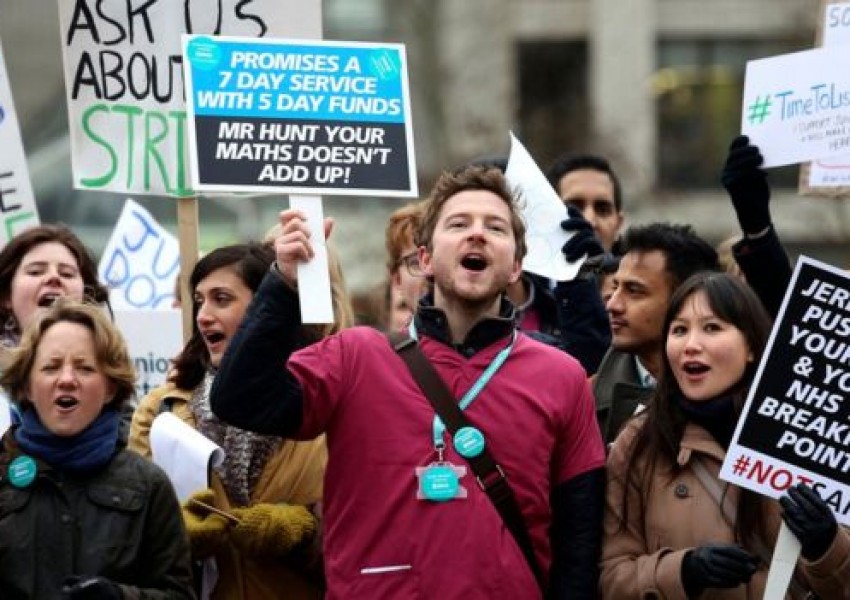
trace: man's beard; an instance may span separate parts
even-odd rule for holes
[[[440,295],[448,301],[458,306],[463,307],[466,312],[471,312],[488,309],[495,301],[503,295],[510,282],[508,275],[501,278],[495,278],[487,288],[473,291],[459,289],[452,279],[443,284],[437,277],[434,282],[435,292],[439,291]],[[503,282],[498,280],[503,278]]]

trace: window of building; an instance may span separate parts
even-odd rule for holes
[[[658,186],[669,189],[712,188],[717,186],[730,141],[740,132],[741,107],[746,61],[799,50],[812,45],[801,39],[777,41],[691,40],[665,40],[660,42],[658,53],[658,68],[652,81],[658,119]],[[775,186],[797,186],[798,166],[771,169],[771,184]]]
[[[543,170],[561,153],[585,151],[589,136],[589,119],[587,73],[588,58],[587,43],[583,42],[545,42],[521,43],[518,47],[519,136]]]

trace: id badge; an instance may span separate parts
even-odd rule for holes
[[[444,502],[456,499],[466,499],[468,490],[460,484],[460,479],[466,475],[467,468],[443,461],[432,463],[425,467],[416,467],[416,474],[418,482],[417,498],[435,502]]]

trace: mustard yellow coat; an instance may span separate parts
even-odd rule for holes
[[[219,572],[219,579],[212,596],[213,600],[293,600],[322,598],[320,587],[279,559],[263,561],[243,556],[232,546],[228,546],[215,557]],[[324,435],[309,442],[296,442],[285,440],[266,465],[253,491],[252,503],[286,503],[300,505],[311,505],[321,501],[327,454]],[[140,403],[133,416],[128,445],[130,449],[146,457],[151,458],[149,435],[152,422],[159,413],[163,400],[170,399],[173,414],[189,425],[195,428],[194,416],[188,404],[192,392],[179,389],[172,384],[167,384],[150,392]],[[212,484],[218,509],[228,510],[231,506],[221,480],[214,473]]]

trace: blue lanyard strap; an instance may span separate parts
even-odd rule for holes
[[[462,398],[459,403],[460,410],[464,410],[472,403],[503,364],[504,364],[511,352],[517,337],[517,332],[514,330],[509,344],[501,350]],[[439,449],[444,447],[443,437],[445,432],[445,426],[440,417],[435,414],[432,426],[432,432],[434,446]],[[413,322],[411,322],[408,329],[412,339],[418,341],[418,336]]]

